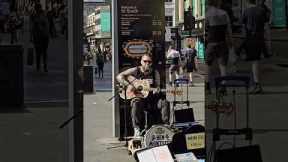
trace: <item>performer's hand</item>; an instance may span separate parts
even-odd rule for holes
[[[160,88],[158,86],[157,88],[153,90],[153,94],[160,93]]]

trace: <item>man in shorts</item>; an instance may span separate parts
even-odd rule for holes
[[[206,89],[209,95],[209,93],[211,93],[210,85],[209,81],[211,80],[213,67],[213,63],[216,61],[219,67],[221,76],[226,76],[226,67],[228,62],[229,52],[229,47],[232,48],[232,33],[229,16],[228,15],[224,10],[220,9],[221,0],[208,0],[206,7],[206,29],[207,31],[205,57],[205,61],[208,67],[208,73],[206,79]],[[225,92],[225,88],[222,88],[223,92]]]
[[[170,59],[171,61],[170,67],[169,70],[169,84],[171,85],[173,84],[173,80],[172,80],[174,72],[175,74],[175,78],[178,79],[179,79],[180,68],[181,62],[181,58],[180,53],[176,50],[174,45],[170,45],[169,49],[168,50],[167,59]]]
[[[268,20],[267,15],[265,11],[262,7],[256,5],[256,0],[251,0],[247,1],[249,2],[247,9],[245,9],[242,18],[243,27],[245,34],[245,50],[247,55],[246,60],[251,62],[252,64],[253,82],[254,80],[255,85],[251,92],[251,93],[256,94],[260,93],[263,91],[262,87],[260,83],[259,74],[259,62],[261,58],[261,55],[265,49],[265,44],[264,35],[265,31],[264,28],[265,24]]]

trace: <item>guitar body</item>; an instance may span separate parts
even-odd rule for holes
[[[134,79],[130,86],[129,84],[126,90],[126,99],[140,98],[144,98],[148,97],[150,90],[151,90],[149,81],[147,80],[142,80]],[[125,90],[122,90],[119,94],[122,99],[125,99]]]

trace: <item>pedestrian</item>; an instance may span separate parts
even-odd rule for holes
[[[49,43],[49,25],[48,20],[42,8],[41,4],[36,4],[35,7],[35,13],[32,17],[31,19],[32,21],[32,37],[35,50],[36,54],[36,68],[38,72],[40,69],[40,63],[42,57],[43,68],[44,72],[48,72],[47,63],[47,51]]]
[[[52,7],[48,10],[47,15],[47,16],[49,24],[49,31],[51,38],[55,38],[57,36],[56,32],[55,23],[54,21],[56,20],[54,20],[56,16],[56,12],[54,7],[53,9]]]
[[[267,6],[265,3],[266,0],[261,0],[259,4],[262,9],[263,7],[266,17],[266,21],[264,27],[264,33],[265,45],[263,49],[263,54],[265,58],[268,58],[272,56],[272,52],[271,37],[271,32],[270,28],[271,20],[271,11]]]
[[[257,94],[262,92],[263,91],[262,87],[260,83],[259,72],[259,62],[261,58],[261,55],[264,50],[265,43],[264,36],[264,28],[265,24],[267,21],[267,16],[264,9],[261,7],[256,5],[256,0],[249,0],[248,7],[248,8],[244,10],[243,17],[242,15],[243,30],[245,33],[245,42],[246,60],[250,62],[252,62],[252,71],[253,75],[254,87],[250,92],[250,93]]]
[[[12,10],[8,18],[7,25],[6,29],[7,27],[7,29],[10,34],[10,43],[13,44],[16,42],[17,42],[17,28],[18,18],[17,14],[15,10]]]
[[[103,79],[104,77],[104,56],[101,50],[100,45],[97,49],[96,59],[96,63],[98,68],[98,77],[99,79]]]
[[[220,8],[221,1],[217,0],[209,0],[206,6],[206,26],[207,34],[206,38],[205,61],[208,67],[208,73],[205,81],[206,86],[205,87],[208,94],[212,93],[211,92],[210,83],[212,76],[213,67],[213,63],[216,62],[220,70],[220,74],[222,77],[226,76],[227,66],[229,54],[229,48],[233,49],[232,40],[232,33],[230,20],[228,15],[225,11]],[[224,94],[226,93],[226,89],[224,85],[219,89]],[[226,84],[222,81],[222,85]]]
[[[105,63],[110,62],[111,62],[111,53],[109,52],[111,52],[109,47],[110,46],[106,45],[105,46],[103,53],[105,57]]]
[[[175,74],[175,78],[178,79],[179,79],[180,68],[181,62],[181,58],[180,54],[176,49],[175,45],[171,44],[173,45],[170,45],[167,53],[167,59],[171,60],[171,63],[169,69],[169,84],[172,85],[173,83],[173,74]]]
[[[66,39],[67,33],[68,23],[67,12],[67,8],[63,3],[59,9],[59,14],[61,29],[61,35],[62,33],[65,37]]]
[[[185,67],[187,74],[189,78],[189,82],[190,86],[191,86],[195,85],[193,83],[193,71],[197,71],[198,67],[197,69],[197,50],[195,48],[195,40],[193,39],[191,39],[191,42],[187,45],[187,49],[186,47],[182,52],[182,53],[185,57]]]

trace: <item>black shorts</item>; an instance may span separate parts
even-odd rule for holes
[[[220,59],[220,63],[224,65],[227,65],[228,61],[229,54],[229,50],[227,45],[226,42],[220,42],[216,43],[208,43],[205,52],[205,61],[208,66],[212,65],[215,60]]]
[[[246,59],[248,61],[254,61],[259,60],[261,59],[261,55],[263,51],[264,53],[264,49],[265,43],[264,38],[259,38],[253,37],[255,38],[246,38],[244,47],[245,45]]]
[[[194,68],[194,64],[192,63],[188,63],[187,62],[186,67],[187,72],[194,72],[192,71],[196,68]]]

